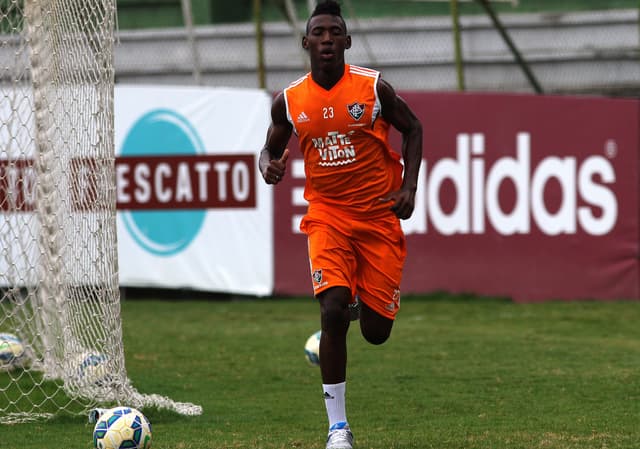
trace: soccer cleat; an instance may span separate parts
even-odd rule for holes
[[[355,295],[354,302],[350,303],[348,307],[349,307],[350,319],[352,321],[357,321],[360,317],[360,311],[361,307],[359,295]]]
[[[353,435],[348,424],[345,422],[340,422],[335,424],[330,428],[327,439],[326,449],[353,449]]]

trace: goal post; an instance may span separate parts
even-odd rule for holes
[[[0,360],[0,423],[22,422],[54,415],[59,412],[82,414],[105,404],[123,403],[136,407],[152,406],[171,409],[183,414],[201,414],[201,408],[193,404],[176,402],[160,395],[139,393],[127,377],[122,339],[117,256],[114,131],[114,73],[113,56],[116,0],[0,0],[0,334],[13,334],[22,341],[24,351],[8,362]]]

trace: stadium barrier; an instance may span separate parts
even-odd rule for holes
[[[402,223],[407,236],[409,252],[402,288],[404,294],[445,291],[509,297],[521,302],[554,299],[639,299],[639,235],[640,100],[588,97],[402,92],[424,125],[424,156],[413,218]],[[305,238],[297,227],[306,205],[303,197],[304,171],[296,140],[292,138],[288,176],[276,189],[264,184],[257,170],[257,159],[269,121],[270,95],[257,89],[219,89],[148,86],[117,86],[115,100],[116,192],[118,211],[118,243],[120,284],[125,287],[184,288],[215,292],[263,296],[311,294]],[[90,210],[93,192],[83,192],[83,186],[91,185],[94,164],[74,161],[73,197],[78,214]],[[18,186],[30,186],[28,170],[19,171],[24,164],[0,164],[0,170],[11,171],[0,186],[0,203],[8,204]],[[391,135],[396,149],[401,147],[398,133]]]

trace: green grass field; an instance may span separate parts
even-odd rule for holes
[[[405,298],[390,341],[381,347],[368,346],[358,332],[357,324],[350,329],[347,413],[356,438],[356,449],[477,449],[561,449],[584,448],[637,449],[640,443],[640,312],[639,302],[550,302],[538,304],[517,304],[502,300],[434,295],[426,298]],[[319,328],[318,307],[312,299],[214,301],[194,300],[165,301],[128,299],[123,302],[124,337],[128,372],[135,386],[143,393],[156,393],[204,406],[203,416],[187,417],[155,409],[143,410],[153,424],[153,449],[192,449],[271,448],[323,449],[326,422],[318,368],[306,364],[302,348],[307,337]],[[67,416],[40,423],[0,426],[0,447],[4,449],[91,449],[92,426],[84,418]]]

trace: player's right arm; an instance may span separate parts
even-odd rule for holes
[[[292,124],[287,120],[286,113],[286,108],[284,94],[280,93],[275,99],[272,105],[271,112],[271,117],[272,121],[267,132],[266,140],[265,144],[260,153],[259,162],[259,168],[264,180],[268,184],[278,184],[283,177],[286,171],[286,162],[288,158],[289,151],[286,147],[291,136],[292,132]]]

